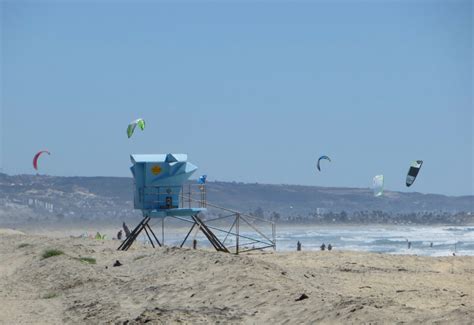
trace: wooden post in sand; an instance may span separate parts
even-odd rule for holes
[[[273,250],[276,251],[276,227],[275,223],[272,223],[272,236]]]
[[[239,227],[240,215],[238,212],[236,215],[236,254],[239,254]]]
[[[166,218],[162,218],[162,244],[164,247],[164,219]]]

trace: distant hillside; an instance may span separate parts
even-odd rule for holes
[[[230,182],[208,182],[207,187],[207,200],[217,205],[268,218],[277,216],[281,220],[298,220],[310,218],[321,219],[328,215],[333,220],[350,221],[353,215],[360,221],[366,217],[371,220],[385,214],[387,218],[397,214],[416,215],[432,213],[446,217],[461,212],[473,212],[474,196],[449,197],[444,195],[394,192],[386,191],[382,197],[374,198],[370,189],[352,188],[330,188],[309,186],[287,185],[249,184]],[[14,220],[69,219],[83,219],[87,220],[104,219],[121,219],[140,215],[139,211],[133,210],[133,182],[132,178],[108,177],[64,177],[29,175],[12,175],[0,174],[0,223]],[[341,211],[344,220],[339,220]]]
[[[370,210],[380,210],[388,212],[407,212],[437,211],[456,212],[473,210],[474,196],[451,197],[442,195],[414,193],[407,193],[386,191],[382,197],[374,197],[371,189],[351,188],[331,188],[310,186],[251,184],[220,182],[216,182],[208,184],[208,200],[217,202],[222,205],[232,207],[236,209],[246,206],[251,210],[261,206],[265,210],[271,209],[286,213],[309,213],[317,210],[339,212],[343,210],[350,212]]]

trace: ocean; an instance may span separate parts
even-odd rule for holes
[[[413,226],[407,225],[399,226],[385,225],[357,225],[352,226],[342,225],[321,226],[317,225],[290,225],[278,224],[276,228],[276,251],[295,251],[299,240],[302,245],[302,250],[307,251],[320,250],[320,246],[324,243],[327,247],[330,243],[334,250],[340,250],[374,252],[382,253],[430,256],[450,256],[454,253],[459,256],[466,255],[474,256],[474,226],[447,225],[443,226]],[[165,245],[179,246],[189,228],[165,228]],[[189,247],[193,238],[198,239],[198,247],[209,247],[210,245],[207,239],[200,233],[193,232],[189,237],[185,246]],[[258,235],[249,228],[241,226],[241,235],[259,239]],[[225,243],[227,247],[235,246],[235,236],[229,235]],[[159,222],[156,222],[155,232],[161,240],[162,236]],[[260,228],[264,234],[271,238],[271,229]],[[215,232],[222,241],[225,234]],[[142,241],[146,241],[145,235],[141,233]],[[246,241],[242,238],[240,244]]]
[[[302,250],[319,250],[322,244],[331,244],[335,250],[344,250],[374,252],[393,254],[402,254],[432,256],[452,256],[452,254],[474,256],[474,226],[367,226],[319,226],[315,225],[305,226],[281,226],[277,227],[277,251],[294,251],[299,240],[302,245]],[[412,247],[407,247],[410,242]]]

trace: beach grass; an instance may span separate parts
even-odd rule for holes
[[[49,249],[45,251],[44,251],[42,255],[42,258],[45,259],[55,256],[63,255],[64,253],[63,251],[56,249]]]
[[[91,257],[80,257],[76,259],[80,260],[79,261],[90,264],[96,264],[96,259]]]
[[[56,293],[50,292],[52,293],[48,293],[42,296],[42,299],[50,299],[58,297],[58,294]]]

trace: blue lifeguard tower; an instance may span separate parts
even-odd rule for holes
[[[187,154],[156,154],[154,155],[131,155],[133,166],[130,168],[133,175],[135,184],[134,195],[134,208],[142,210],[144,217],[161,218],[172,216],[189,216],[196,215],[206,210],[205,208],[184,208],[182,201],[182,194],[185,184],[193,173],[197,170],[196,166],[187,161]]]
[[[171,217],[191,222],[193,226],[183,242],[182,246],[195,226],[199,228],[218,251],[228,252],[228,250],[198,216],[202,212],[206,211],[205,192],[204,186],[200,186],[201,200],[192,200],[190,186],[187,199],[188,207],[185,207],[185,186],[192,174],[197,170],[196,166],[187,161],[187,154],[170,154],[132,154],[130,158],[132,163],[131,171],[134,179],[134,208],[142,211],[143,219],[120,246],[118,250],[127,250],[133,243],[140,233],[144,230],[151,244],[155,247],[154,241],[158,246],[162,245],[153,231],[149,224],[150,218],[161,218],[163,238],[164,238],[164,218]],[[191,201],[197,201],[199,207],[192,207]]]

